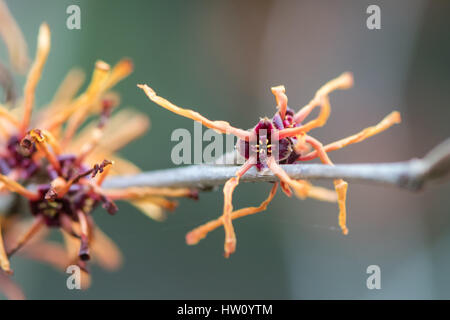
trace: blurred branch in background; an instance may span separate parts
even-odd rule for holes
[[[424,158],[401,162],[370,164],[345,164],[332,166],[319,164],[297,164],[281,165],[291,178],[298,179],[332,179],[341,178],[346,180],[365,183],[390,185],[414,191],[419,190],[428,182],[435,180],[443,181],[450,178],[450,140],[449,138],[428,153]],[[237,167],[233,166],[213,165],[195,165],[186,167],[146,172],[130,176],[116,176],[108,178],[104,184],[104,188],[122,188],[139,186],[158,187],[196,187],[202,189],[208,189],[222,184],[235,175]],[[240,178],[240,182],[268,182],[279,181],[273,173],[261,174],[253,168]]]

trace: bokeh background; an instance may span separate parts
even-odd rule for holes
[[[269,87],[280,84],[286,85],[290,106],[297,108],[306,103],[323,83],[346,70],[354,72],[356,83],[354,89],[331,94],[332,115],[327,126],[316,131],[315,136],[325,142],[346,136],[377,122],[394,108],[403,114],[403,123],[376,137],[332,154],[332,159],[338,163],[399,161],[422,156],[439,142],[450,136],[450,75],[449,2],[420,0],[374,1],[139,1],[98,0],[94,1],[42,0],[7,0],[10,9],[18,21],[29,44],[30,54],[34,55],[38,25],[46,20],[52,29],[52,48],[37,94],[37,105],[50,101],[56,87],[71,67],[79,66],[89,73],[98,58],[113,64],[124,56],[132,57],[136,71],[117,88],[125,106],[132,106],[151,116],[152,127],[148,134],[125,148],[121,153],[145,170],[170,168],[171,132],[178,127],[193,130],[192,121],[176,116],[150,102],[136,87],[136,83],[148,82],[162,95],[183,106],[192,107],[209,118],[226,120],[241,128],[250,128],[262,115],[273,115],[275,104]],[[152,221],[129,205],[121,204],[119,213],[113,218],[100,210],[95,214],[97,224],[115,240],[124,253],[125,263],[118,272],[110,273],[93,266],[93,285],[88,291],[68,291],[65,286],[66,276],[45,265],[14,257],[15,280],[22,285],[29,299],[230,299],[369,299],[450,298],[450,188],[448,184],[413,193],[386,187],[351,184],[348,192],[349,236],[342,236],[337,227],[337,206],[312,200],[302,201],[279,194],[266,212],[235,222],[238,239],[237,252],[228,260],[222,257],[223,231],[218,229],[195,247],[184,244],[184,236],[190,229],[219,215],[222,207],[222,190],[201,194],[201,201],[181,200],[179,208],[163,223]],[[271,187],[265,184],[245,184],[236,189],[234,205],[238,207],[260,203]],[[72,3],[81,7],[82,30],[67,30],[66,9]],[[366,285],[366,267],[373,264],[381,267],[381,290],[367,290]],[[368,30],[366,9],[371,3],[381,6],[381,30]],[[5,62],[7,49],[0,45],[0,58]],[[24,84],[24,78],[17,77],[18,88]]]

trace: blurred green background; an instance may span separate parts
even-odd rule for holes
[[[135,72],[117,87],[124,106],[132,106],[151,116],[152,128],[145,136],[127,146],[121,153],[145,170],[173,167],[170,158],[172,131],[177,128],[193,129],[192,121],[176,116],[150,102],[136,87],[137,83],[148,83],[160,94],[182,106],[193,108],[211,119],[222,119],[242,128],[252,127],[260,117],[273,115],[275,104],[269,87],[281,84],[286,86],[290,107],[298,108],[306,103],[323,83],[347,70],[355,73],[355,88],[331,95],[332,115],[327,126],[313,133],[325,143],[349,135],[377,122],[394,108],[403,114],[403,123],[365,142],[330,154],[335,163],[398,161],[421,156],[450,135],[449,70],[450,42],[448,38],[450,3],[446,1],[398,0],[394,1],[128,1],[6,0],[7,4],[23,30],[33,57],[39,23],[46,20],[52,29],[52,49],[37,94],[37,105],[47,103],[70,67],[81,66],[89,75],[96,60],[101,59],[113,64],[126,55],[135,62]],[[417,194],[386,187],[350,184],[348,194],[349,236],[342,236],[337,227],[337,206],[312,200],[302,201],[279,194],[266,212],[236,221],[238,251],[229,259],[223,258],[223,230],[217,230],[196,246],[190,247],[183,242],[187,231],[221,214],[222,190],[201,194],[200,201],[181,200],[179,208],[163,223],[152,221],[129,205],[120,203],[120,211],[114,218],[99,209],[95,214],[96,222],[122,249],[126,262],[118,272],[110,273],[93,266],[93,285],[88,291],[68,291],[65,286],[66,276],[38,263],[14,257],[15,280],[22,285],[28,298],[35,299],[202,299],[329,299],[450,298],[450,214],[449,185],[432,188]],[[246,184],[238,187],[234,200],[236,208],[260,203],[271,187],[264,184]],[[366,267],[373,264],[381,266],[382,290],[366,289]],[[368,30],[366,9],[371,3],[381,6],[381,30]],[[81,7],[81,30],[68,30],[66,9],[72,3]],[[0,56],[5,62],[7,52],[2,44]],[[25,80],[17,77],[19,89]]]

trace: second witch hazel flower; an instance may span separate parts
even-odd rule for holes
[[[223,225],[225,231],[224,256],[228,257],[236,250],[236,237],[232,220],[248,215],[254,214],[265,210],[273,198],[279,185],[286,196],[291,196],[293,189],[296,196],[302,199],[309,197],[323,201],[334,202],[338,203],[339,210],[338,223],[344,235],[348,233],[346,222],[346,198],[348,183],[341,179],[334,180],[334,191],[320,187],[314,186],[308,181],[292,179],[283,169],[280,165],[286,165],[318,158],[325,164],[333,165],[328,155],[329,151],[340,149],[350,144],[357,143],[383,131],[401,121],[399,113],[395,111],[388,115],[379,124],[367,128],[356,134],[324,146],[322,143],[309,134],[311,130],[326,125],[330,112],[329,93],[339,89],[349,89],[353,84],[353,75],[347,71],[338,77],[328,82],[317,91],[313,99],[297,112],[287,106],[288,101],[284,86],[279,86],[271,88],[276,100],[277,111],[271,119],[263,117],[251,130],[243,130],[232,126],[226,121],[212,121],[192,110],[180,108],[164,98],[157,95],[153,89],[146,85],[137,85],[143,90],[150,100],[172,112],[198,122],[211,129],[224,134],[232,134],[238,138],[236,148],[240,155],[245,158],[245,163],[236,171],[236,175],[225,183],[223,190],[224,196],[223,214],[217,219],[204,224],[193,230],[186,235],[186,242],[190,245],[196,244],[210,232]],[[232,203],[232,195],[241,178],[252,166],[262,173],[268,170],[278,177],[280,181],[274,184],[267,198],[257,207],[251,207],[234,210]],[[314,119],[304,123],[306,119],[315,108],[320,108],[319,115]]]
[[[115,269],[120,265],[121,255],[115,244],[95,225],[92,213],[96,207],[101,206],[111,215],[117,211],[116,200],[127,200],[152,218],[160,220],[164,217],[163,210],[176,208],[175,196],[197,198],[196,190],[185,188],[174,189],[164,188],[144,188],[106,189],[101,186],[108,174],[131,174],[140,171],[135,165],[117,155],[116,151],[144,133],[149,125],[148,117],[133,110],[113,111],[121,101],[117,93],[110,91],[116,84],[132,72],[133,65],[130,59],[123,59],[113,67],[102,61],[97,61],[89,84],[85,92],[76,96],[78,90],[83,83],[84,74],[78,70],[70,71],[49,105],[33,114],[36,89],[49,53],[51,43],[49,26],[44,23],[39,30],[36,56],[26,79],[23,100],[13,106],[0,105],[0,191],[2,197],[12,197],[15,203],[23,202],[19,198],[26,200],[32,219],[27,219],[16,204],[0,214],[0,287],[9,297],[18,297],[20,290],[5,276],[12,273],[10,258],[19,250],[29,257],[49,263],[63,270],[70,264],[77,264],[86,272],[83,278],[85,287],[89,284],[86,262],[92,258],[107,269]],[[59,228],[64,236],[65,247],[45,240],[47,226]],[[93,116],[97,117],[81,129],[82,125]]]

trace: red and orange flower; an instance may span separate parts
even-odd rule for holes
[[[262,202],[260,206],[245,208],[234,211],[232,203],[232,195],[242,176],[252,167],[256,167],[258,171],[269,170],[279,178],[281,188],[288,197],[292,195],[291,187],[297,196],[302,199],[309,197],[324,201],[337,202],[339,207],[339,225],[344,235],[348,233],[346,222],[346,196],[348,183],[341,179],[334,180],[335,192],[324,188],[314,186],[306,180],[296,180],[289,177],[279,164],[291,164],[301,161],[311,160],[318,157],[324,164],[333,165],[327,152],[342,148],[350,144],[359,142],[387,129],[394,124],[400,122],[400,114],[395,111],[388,115],[377,125],[366,129],[354,135],[324,146],[316,139],[308,134],[311,130],[325,125],[330,113],[329,93],[339,89],[349,89],[353,84],[353,77],[351,73],[346,72],[322,86],[311,101],[297,112],[289,108],[284,86],[273,87],[272,92],[275,97],[278,110],[271,119],[262,118],[252,130],[243,130],[232,126],[226,121],[212,121],[192,110],[180,108],[169,101],[157,95],[153,89],[146,85],[138,85],[145,93],[151,101],[177,114],[199,122],[205,126],[221,133],[235,135],[238,139],[236,148],[240,155],[245,158],[245,163],[236,171],[236,176],[228,180],[223,188],[224,196],[224,205],[221,217],[196,228],[186,235],[186,242],[191,245],[196,244],[210,232],[223,224],[225,231],[225,240],[224,249],[226,258],[236,250],[236,238],[232,220],[244,216],[256,213],[265,210],[277,191],[278,182],[274,184],[267,199]],[[302,124],[312,111],[320,106],[320,112],[317,118]],[[310,151],[311,147],[315,150]]]
[[[133,70],[131,59],[122,59],[113,67],[102,61],[96,62],[90,83],[84,93],[76,95],[84,80],[84,74],[78,70],[70,71],[50,103],[33,116],[36,89],[50,50],[51,42],[49,26],[45,23],[40,26],[36,56],[27,76],[23,99],[17,103],[9,101],[7,105],[0,105],[0,197],[16,203],[19,196],[27,201],[31,219],[27,219],[15,206],[4,208],[0,216],[0,288],[9,298],[19,298],[23,296],[20,290],[9,278],[12,272],[9,258],[23,247],[21,252],[32,258],[43,261],[63,270],[70,264],[78,264],[84,272],[83,285],[88,286],[90,281],[86,263],[91,258],[107,269],[115,269],[121,264],[121,254],[113,242],[95,225],[92,213],[96,207],[101,206],[111,215],[117,211],[115,200],[127,200],[154,219],[161,220],[164,216],[163,209],[175,209],[176,202],[168,198],[181,197],[196,197],[196,191],[185,188],[180,189],[136,188],[109,190],[101,187],[108,174],[128,174],[140,171],[135,165],[117,155],[116,151],[144,133],[148,129],[149,121],[146,116],[130,109],[114,112],[120,101],[118,94],[111,90],[117,83],[127,77]],[[0,29],[14,61],[23,59],[25,47],[19,30],[9,12],[3,11],[7,18],[1,22]],[[59,228],[64,236],[65,246],[44,240],[48,230],[43,226]],[[81,125],[94,116],[99,120],[91,121],[80,130]]]

